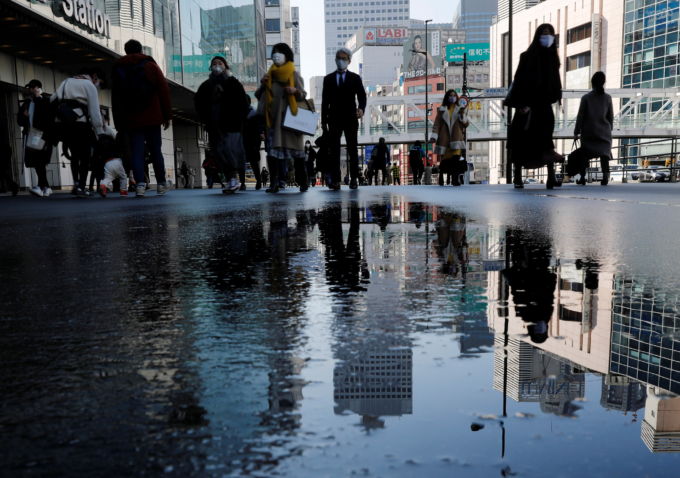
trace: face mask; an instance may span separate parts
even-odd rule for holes
[[[272,55],[272,59],[275,65],[280,66],[284,64],[286,59],[284,54],[282,53],[275,53]]]
[[[540,38],[540,43],[542,47],[548,48],[552,46],[555,38],[553,35],[541,35]]]
[[[455,96],[449,96],[448,99],[447,104],[452,105],[457,103],[458,102],[458,98]]]
[[[458,104],[461,108],[465,108],[467,105],[467,101],[464,99],[460,99],[458,103]]]
[[[36,96],[41,96],[43,91],[42,89],[38,88],[37,89],[33,91],[35,91],[35,96],[38,97]]]
[[[219,75],[223,73],[224,72],[224,68],[220,65],[213,65],[211,68],[211,72],[215,75]]]
[[[348,66],[349,62],[346,60],[340,59],[336,59],[336,64],[338,69],[342,71],[346,70]]]

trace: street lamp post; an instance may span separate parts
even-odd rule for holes
[[[510,87],[512,80],[512,56],[513,34],[513,0],[508,0],[509,15],[508,16],[509,25],[508,34],[508,57],[507,86]],[[512,154],[511,150],[506,149],[507,153],[506,158],[506,182],[509,183],[513,181],[512,177],[513,173]],[[512,109],[509,105],[507,108],[507,136],[509,139],[510,131],[510,127],[512,120]]]
[[[431,166],[428,152],[429,148],[429,127],[428,123],[430,110],[429,105],[429,95],[428,91],[429,75],[429,67],[428,60],[429,44],[428,25],[433,19],[425,20],[425,147],[426,169],[429,173],[425,175],[429,183],[431,183]]]

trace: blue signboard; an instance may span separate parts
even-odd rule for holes
[[[463,62],[463,54],[467,53],[467,61],[477,62],[476,61],[490,61],[490,43],[466,43],[464,44],[454,44],[446,46],[446,61],[451,62]]]

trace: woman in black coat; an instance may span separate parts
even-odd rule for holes
[[[22,128],[24,159],[24,163],[26,167],[35,169],[38,179],[38,185],[28,190],[31,194],[41,197],[47,197],[53,194],[48,182],[46,169],[51,160],[54,139],[50,136],[53,132],[53,124],[49,97],[42,97],[42,85],[39,80],[33,79],[26,86],[30,94],[20,106],[17,116],[17,122]],[[31,137],[31,129],[42,131],[42,149],[37,149],[28,144]]]
[[[511,153],[511,160],[514,166],[514,175],[513,182],[516,188],[523,188],[521,167],[531,169],[548,166],[547,188],[551,190],[555,186],[554,163],[563,161],[563,157],[555,152],[552,137],[554,126],[553,104],[561,101],[560,61],[558,55],[554,28],[549,24],[542,24],[537,28],[532,42],[528,49],[521,54],[519,64],[512,84],[506,100],[507,105],[516,108],[516,115],[510,128],[507,146]]]

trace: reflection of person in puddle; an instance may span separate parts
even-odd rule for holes
[[[325,248],[326,270],[327,281],[332,285],[331,290],[335,292],[364,291],[365,289],[361,284],[366,282],[369,276],[366,263],[362,259],[359,239],[360,217],[358,206],[354,202],[348,210],[349,220],[349,231],[346,247],[343,242],[342,219],[342,211],[340,205],[333,205],[321,211],[318,216],[320,235],[320,239]]]
[[[553,306],[556,283],[556,276],[551,267],[551,246],[547,239],[542,238],[536,234],[531,234],[516,230],[509,230],[507,234],[507,252],[511,266],[503,271],[503,277],[508,281],[515,305],[516,314],[529,324],[527,328],[531,340],[535,343],[544,343],[548,336],[548,324],[553,312]]]
[[[437,251],[439,255],[443,260],[442,269],[442,273],[457,276],[460,274],[464,279],[466,272],[466,268],[468,260],[467,253],[466,226],[466,221],[465,217],[457,214],[444,213],[436,223],[437,239]]]
[[[379,225],[380,229],[384,232],[391,219],[391,205],[387,202],[383,203],[370,205],[369,208],[370,213],[373,222]]]

